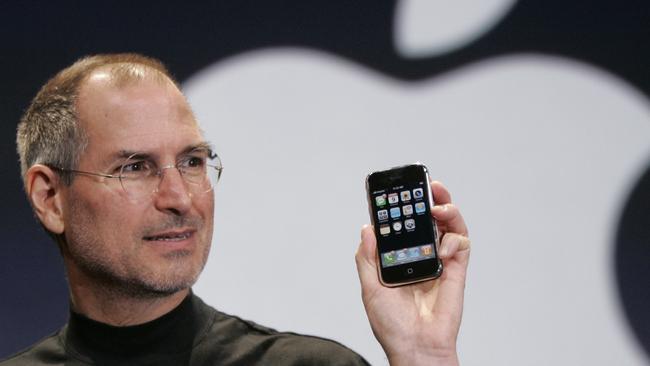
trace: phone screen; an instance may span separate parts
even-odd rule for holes
[[[381,268],[382,280],[387,283],[396,283],[411,282],[423,278],[433,278],[439,275],[439,264],[436,251],[437,234],[435,223],[430,214],[432,200],[426,167],[416,164],[371,174],[368,178],[368,192],[370,203],[371,213],[378,244],[378,251]]]

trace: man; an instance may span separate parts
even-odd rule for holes
[[[58,332],[1,364],[6,365],[64,364],[68,365],[115,364],[188,365],[211,364],[235,365],[332,364],[367,364],[360,356],[332,341],[273,330],[214,310],[190,291],[208,257],[212,235],[214,198],[212,190],[221,172],[221,162],[201,133],[190,107],[176,84],[160,61],[132,54],[85,57],[56,75],[40,90],[19,124],[17,141],[25,190],[38,220],[58,244],[63,257],[70,288],[71,310],[69,322]],[[468,233],[459,211],[451,204],[450,195],[439,182],[430,184],[439,204],[431,210],[444,235],[439,253],[446,267],[441,279],[399,288],[383,288],[377,278],[375,238],[371,227],[364,227],[356,260],[361,282],[363,301],[374,333],[393,365],[457,365],[456,342],[461,317],[465,276],[469,255]]]

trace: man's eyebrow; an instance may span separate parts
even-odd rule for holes
[[[148,159],[153,158],[154,154],[142,151],[132,150],[128,150],[124,149],[120,150],[111,156],[112,159],[120,159],[124,160],[129,158]],[[213,151],[213,147],[212,144],[206,141],[203,141],[195,144],[189,145],[182,150],[179,155],[187,154],[198,149],[203,149]]]
[[[196,144],[191,145],[187,147],[183,150],[181,154],[185,154],[191,152],[195,150],[202,149],[213,151],[213,145],[206,141],[203,141]]]
[[[112,155],[113,160],[114,159],[119,159],[138,158],[142,158],[146,159],[151,157],[152,155],[143,151],[127,150],[121,150]]]

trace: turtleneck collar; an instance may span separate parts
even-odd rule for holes
[[[182,354],[190,351],[194,345],[198,343],[207,330],[214,319],[214,311],[203,302],[191,292],[174,310],[152,321],[143,324],[132,326],[114,326],[92,320],[71,310],[69,321],[63,337],[66,348],[80,358],[89,361],[105,361],[125,359],[132,360],[142,358],[149,359]]]

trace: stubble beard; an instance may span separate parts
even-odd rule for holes
[[[129,257],[107,257],[104,252],[105,245],[102,239],[91,229],[98,227],[92,218],[82,213],[73,215],[77,220],[67,233],[64,253],[77,268],[81,272],[90,280],[95,289],[110,295],[135,299],[150,299],[166,297],[189,288],[196,282],[206,263],[210,249],[210,243],[199,243],[195,249],[201,251],[201,261],[198,266],[193,263],[192,252],[185,250],[174,251],[163,255],[164,259],[169,262],[165,269],[152,270],[128,261]],[[196,228],[195,236],[201,232],[205,223],[200,219],[190,219],[180,216],[170,216],[162,223],[157,224],[153,230],[169,229],[189,225]],[[73,212],[79,210],[74,203],[71,208]],[[211,235],[203,239],[209,241]]]
[[[73,262],[93,283],[94,287],[102,291],[116,296],[137,299],[149,299],[166,297],[191,287],[197,280],[206,262],[210,246],[206,246],[203,250],[204,254],[201,264],[188,273],[186,268],[180,268],[189,265],[185,263],[190,255],[188,251],[179,251],[171,253],[165,256],[166,260],[176,262],[163,276],[143,274],[141,270],[131,271],[125,274],[116,271],[114,265],[110,262],[81,250],[70,251]]]

